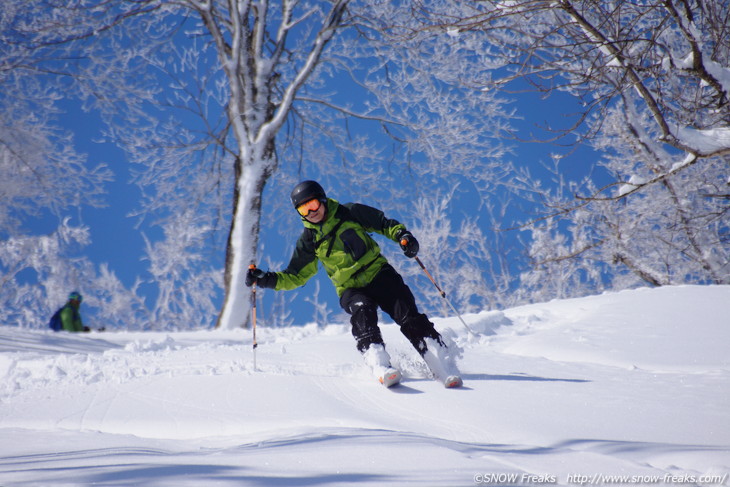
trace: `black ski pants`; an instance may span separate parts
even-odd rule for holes
[[[383,339],[378,324],[377,308],[379,307],[393,319],[400,327],[402,333],[413,345],[422,356],[425,352],[427,347],[424,339],[430,337],[441,343],[441,337],[425,314],[419,313],[414,297],[410,289],[404,282],[400,274],[389,264],[386,264],[370,283],[366,287],[346,289],[340,298],[340,305],[351,317],[352,333],[355,339],[358,350],[362,353],[366,351],[371,344],[383,344]]]

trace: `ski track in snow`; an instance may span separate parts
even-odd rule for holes
[[[730,286],[683,286],[620,292],[463,316],[477,337],[468,336],[457,318],[433,319],[464,351],[460,366],[466,387],[451,391],[429,378],[422,362],[392,323],[381,326],[390,355],[405,377],[402,385],[386,390],[375,381],[357,353],[347,326],[258,329],[257,370],[253,370],[251,333],[247,330],[164,333],[107,332],[78,335],[0,327],[0,486],[95,485],[193,486],[472,485],[730,485],[730,377],[729,340]]]

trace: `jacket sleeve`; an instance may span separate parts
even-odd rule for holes
[[[394,219],[387,218],[381,210],[366,205],[355,203],[346,205],[350,211],[351,216],[364,227],[366,231],[379,233],[392,240],[397,241],[397,236],[400,232],[405,230],[406,226]]]
[[[284,271],[276,272],[277,280],[274,290],[291,290],[303,285],[318,272],[318,260],[315,253],[315,248],[313,236],[311,230],[305,229],[298,240],[288,267]]]

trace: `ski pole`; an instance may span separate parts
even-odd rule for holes
[[[256,359],[257,340],[256,335],[256,282],[254,281],[252,288],[251,298],[252,302],[252,322],[253,344],[252,343],[253,351],[253,367],[255,372],[257,370]],[[256,264],[250,264],[248,269],[252,270],[256,269]]]
[[[436,288],[441,296],[451,308],[466,329],[471,335],[475,335],[474,333],[465,322],[459,313],[449,299],[447,299],[446,294],[438,285],[435,280],[422,262],[418,256],[414,256],[416,261]],[[400,242],[403,246],[407,245],[407,241],[405,239]]]

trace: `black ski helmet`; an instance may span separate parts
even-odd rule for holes
[[[324,190],[318,182],[310,180],[306,180],[301,182],[295,186],[291,193],[291,200],[295,208],[308,201],[314,199],[318,199],[323,200],[327,198]]]

